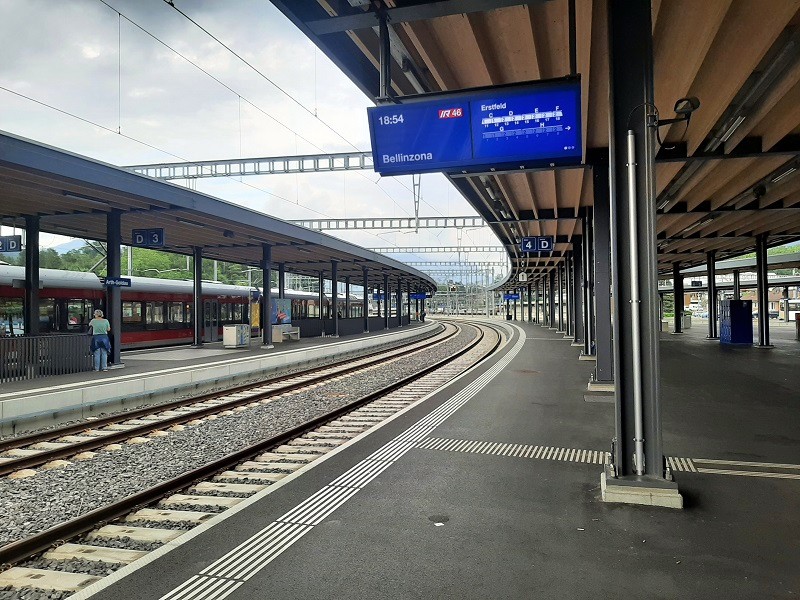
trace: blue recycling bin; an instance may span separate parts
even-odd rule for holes
[[[720,308],[720,344],[743,345],[752,345],[753,341],[752,301],[748,300],[722,300]]]

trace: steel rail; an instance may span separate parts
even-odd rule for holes
[[[314,418],[277,435],[247,447],[174,478],[105,506],[91,511],[39,533],[0,548],[0,565],[12,565],[48,548],[54,544],[81,534],[92,529],[98,525],[120,517],[132,511],[153,503],[167,495],[190,486],[228,468],[301,435],[373,401],[430,373],[463,355],[480,343],[485,335],[481,327],[473,324],[479,333],[475,340],[454,354],[428,366],[417,372],[334,410]],[[489,351],[467,368],[472,368],[493,354],[502,341],[502,334],[492,326],[483,325],[498,332],[498,338]]]
[[[36,454],[17,458],[0,463],[0,476],[43,464],[53,460],[63,459],[80,452],[90,451],[105,446],[193,420],[280,394],[297,390],[327,380],[331,377],[349,374],[407,353],[407,347],[421,342],[417,341],[412,343],[360,357],[355,360],[372,359],[367,362],[344,367],[333,372],[329,369],[352,363],[352,359],[269,380],[237,387],[224,391],[166,404],[148,407],[94,421],[30,436],[34,440],[12,446],[17,448],[41,441],[50,440],[115,423],[127,421],[192,404],[200,403],[252,389],[302,377],[310,373],[327,371],[316,377],[299,381],[243,398],[161,419],[109,434],[95,436],[87,441],[71,443],[67,446],[43,451]],[[456,334],[455,330],[435,342],[442,343]],[[425,345],[412,352],[423,351],[430,347]]]

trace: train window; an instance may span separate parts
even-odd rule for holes
[[[57,324],[55,306],[54,300],[50,299],[40,299],[39,316],[39,327],[41,333],[51,332],[57,330]]]
[[[232,322],[239,323],[246,321],[243,317],[244,311],[244,305],[238,303],[231,305],[232,312],[231,316]]]
[[[71,299],[66,302],[67,318],[67,327],[68,331],[82,332],[86,330],[87,325],[91,318],[93,307],[91,301],[86,301],[82,299]]]
[[[122,317],[123,323],[131,324],[142,323],[142,304],[138,302],[122,302]]]
[[[185,322],[184,309],[184,304],[180,302],[169,302],[168,305],[168,322],[171,324],[182,324]]]
[[[21,335],[23,332],[23,303],[22,299],[8,298],[0,298],[0,337],[15,335]]]
[[[146,326],[159,326],[164,324],[164,304],[161,302],[149,302],[145,304],[145,322]]]

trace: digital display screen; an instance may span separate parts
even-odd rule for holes
[[[415,97],[405,103],[368,108],[375,172],[390,175],[444,171],[462,171],[473,172],[494,169],[515,169],[580,163],[582,158],[580,82],[575,78],[447,95],[438,95],[430,99]]]

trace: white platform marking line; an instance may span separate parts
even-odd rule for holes
[[[763,472],[755,471],[726,470],[718,469],[710,469],[701,467],[697,469],[699,473],[728,475],[782,479],[793,479],[800,480],[800,474]]]
[[[696,466],[695,466],[693,461],[691,458],[687,458],[686,460],[691,472],[698,472]]]
[[[233,574],[242,569],[243,565],[251,564],[254,560],[267,553],[286,539],[290,539],[300,531],[310,526],[296,525],[281,522],[280,528],[273,529],[269,536],[255,543],[251,543],[246,546],[241,545],[234,550],[235,554],[228,560],[212,569],[208,568],[202,574],[212,576],[233,578]]]
[[[184,595],[183,592],[188,589],[193,587],[197,584],[203,582],[206,578],[196,575],[179,586],[167,594],[161,597],[159,600],[176,600]]]
[[[314,528],[310,526],[300,532],[299,535],[288,541],[269,556],[264,558],[261,562],[254,564],[251,572],[244,576],[242,580],[246,581],[252,578],[268,564],[274,560],[293,545],[297,541],[313,529]]]
[[[459,452],[463,452],[468,445],[470,444],[470,440],[461,440],[457,447],[453,450]]]
[[[789,469],[800,470],[800,464],[771,463],[761,462],[741,461],[725,460],[713,459],[696,458],[692,459],[695,463],[712,464],[738,466],[749,466],[771,468]]]
[[[212,600],[224,598],[228,596],[232,590],[230,588],[238,583],[241,586],[241,582],[225,579],[211,578],[213,584],[205,589],[199,594],[192,596],[196,600]]]
[[[229,569],[248,557],[252,552],[260,550],[262,547],[267,546],[276,538],[299,526],[286,523],[272,523],[261,531],[236,547],[223,557],[219,559],[201,571],[201,575],[218,576],[223,576]]]
[[[389,467],[393,463],[384,461],[372,461],[371,465],[362,469],[360,473],[355,474],[344,481],[337,483],[338,486],[360,489],[382,472]]]
[[[343,493],[342,489],[325,486],[319,492],[286,513],[282,516],[276,519],[277,522],[288,522],[290,523],[299,521],[302,523],[301,517],[306,514],[309,510],[314,510],[319,503],[327,501],[331,496],[335,496]]]
[[[323,519],[356,493],[360,490],[349,488],[332,488],[337,492],[315,506],[311,507],[303,513],[294,517],[291,521],[303,524],[314,525],[318,524]]]
[[[250,574],[254,572],[255,565],[261,564],[265,560],[271,560],[272,557],[280,553],[283,548],[291,545],[313,527],[309,525],[292,525],[291,529],[285,530],[281,535],[271,539],[269,543],[262,546],[249,554],[246,561],[240,561],[237,565],[233,565],[228,571],[230,572],[229,578],[239,579],[243,581],[247,579]]]

